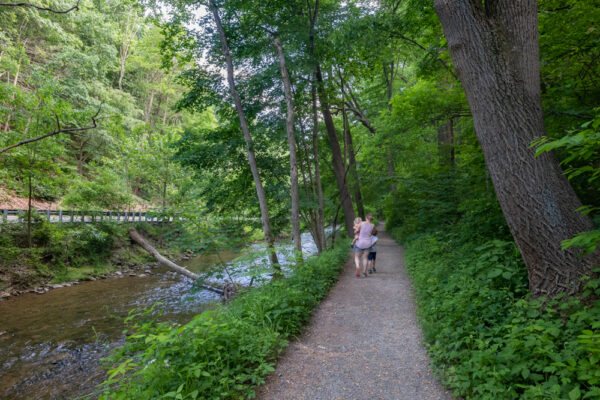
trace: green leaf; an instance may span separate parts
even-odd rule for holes
[[[580,388],[577,386],[572,390],[570,391],[568,395],[570,400],[579,400],[581,396]]]
[[[504,271],[501,269],[496,268],[491,270],[490,270],[487,275],[488,278],[491,279],[495,278],[501,275]]]

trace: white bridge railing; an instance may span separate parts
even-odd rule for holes
[[[141,221],[152,223],[159,223],[172,222],[177,219],[181,219],[181,217],[168,216],[155,211],[90,211],[58,210],[32,210],[32,212],[52,223],[90,223],[100,221],[132,222]],[[0,209],[0,222],[9,223],[23,223],[27,221],[27,210],[22,210]]]

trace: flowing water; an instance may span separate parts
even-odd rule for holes
[[[104,380],[105,374],[100,365],[100,359],[108,354],[111,349],[123,342],[123,320],[133,308],[147,308],[158,302],[163,303],[158,307],[162,312],[162,319],[180,323],[185,323],[220,299],[218,295],[208,291],[191,291],[192,280],[170,273],[165,269],[152,269],[152,275],[142,277],[134,276],[86,282],[73,286],[56,289],[42,295],[26,294],[0,302],[0,399],[62,399],[83,396],[94,392],[98,383]],[[202,272],[219,262],[227,262],[239,255],[232,252],[221,252],[213,255],[201,255],[180,264],[195,272]],[[316,248],[309,234],[302,234],[304,255],[316,253]],[[285,255],[280,253],[280,261],[285,262]],[[244,269],[231,268],[241,274]],[[262,245],[253,245],[253,249],[259,249]],[[290,245],[283,245],[281,249],[289,249]],[[263,262],[266,257],[262,257],[257,262]],[[237,281],[243,281],[244,277],[238,277]]]

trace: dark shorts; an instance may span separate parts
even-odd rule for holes
[[[376,260],[376,254],[378,253],[374,252],[370,252],[368,255],[368,260]]]

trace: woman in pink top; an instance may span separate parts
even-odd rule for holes
[[[361,256],[363,259],[363,263],[362,272],[364,277],[368,276],[366,272],[367,260],[369,249],[371,246],[371,233],[374,227],[373,223],[372,225],[373,216],[370,212],[367,216],[367,220],[360,224],[359,236],[354,247],[355,251],[356,277],[360,277],[361,269]]]

